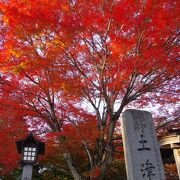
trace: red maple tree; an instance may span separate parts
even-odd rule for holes
[[[25,119],[32,124],[32,128],[45,132],[49,131],[60,132],[64,123],[67,121],[75,123],[80,119],[86,120],[90,115],[95,116],[97,124],[98,136],[95,141],[96,154],[90,153],[87,155],[90,166],[90,170],[99,169],[97,177],[91,177],[94,178],[103,179],[108,166],[113,161],[114,155],[114,145],[117,123],[120,115],[125,107],[132,105],[139,105],[143,107],[149,103],[159,103],[161,107],[165,104],[175,104],[178,100],[177,88],[179,64],[178,61],[178,42],[179,2],[175,0],[149,0],[145,1],[127,0],[96,0],[88,1],[39,0],[35,1],[27,0],[21,0],[19,1],[11,0],[1,2],[1,32],[2,40],[0,46],[2,67],[1,72],[5,75],[9,70],[16,77],[19,85],[15,88],[17,99],[28,112]],[[70,168],[75,179],[81,179],[82,177],[73,165],[71,157],[68,152],[64,152],[64,156]],[[84,151],[89,152],[88,147]]]
[[[1,175],[6,173],[12,170],[16,167],[18,166],[19,155],[18,155],[15,142],[19,139],[24,137],[27,133],[27,128],[28,128],[27,124],[23,120],[24,111],[22,107],[18,103],[14,97],[14,93],[10,86],[7,85],[7,77],[1,76],[0,79],[1,84],[0,85],[1,88],[0,93],[0,155],[1,153],[0,160],[0,171]]]

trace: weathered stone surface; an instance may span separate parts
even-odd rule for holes
[[[125,156],[126,165],[127,177],[128,180],[165,180],[164,170],[160,153],[159,145],[157,139],[151,113],[150,113],[146,111],[142,111],[130,109],[128,109],[123,113],[122,118],[122,131]]]
[[[31,180],[32,178],[32,172],[33,166],[31,165],[24,165],[23,168],[22,180]]]

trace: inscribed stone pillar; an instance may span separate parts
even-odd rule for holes
[[[123,113],[122,118],[122,131],[124,151],[125,155],[125,159],[127,175],[127,179],[130,180],[165,180],[164,170],[160,153],[160,150],[156,135],[151,113],[144,111],[135,110],[131,109],[128,109]]]

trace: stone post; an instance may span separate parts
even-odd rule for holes
[[[153,122],[151,114],[149,112],[130,109],[128,109],[123,113],[122,118],[122,129],[123,145],[124,149],[126,166],[127,178],[129,180],[165,180],[165,177],[164,170],[160,153],[159,143],[158,143]]]
[[[24,165],[23,168],[22,180],[31,180],[32,178],[32,172],[33,166],[31,165]]]

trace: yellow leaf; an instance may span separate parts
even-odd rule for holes
[[[2,19],[4,23],[8,24],[9,22],[9,18],[7,16],[3,16]]]

